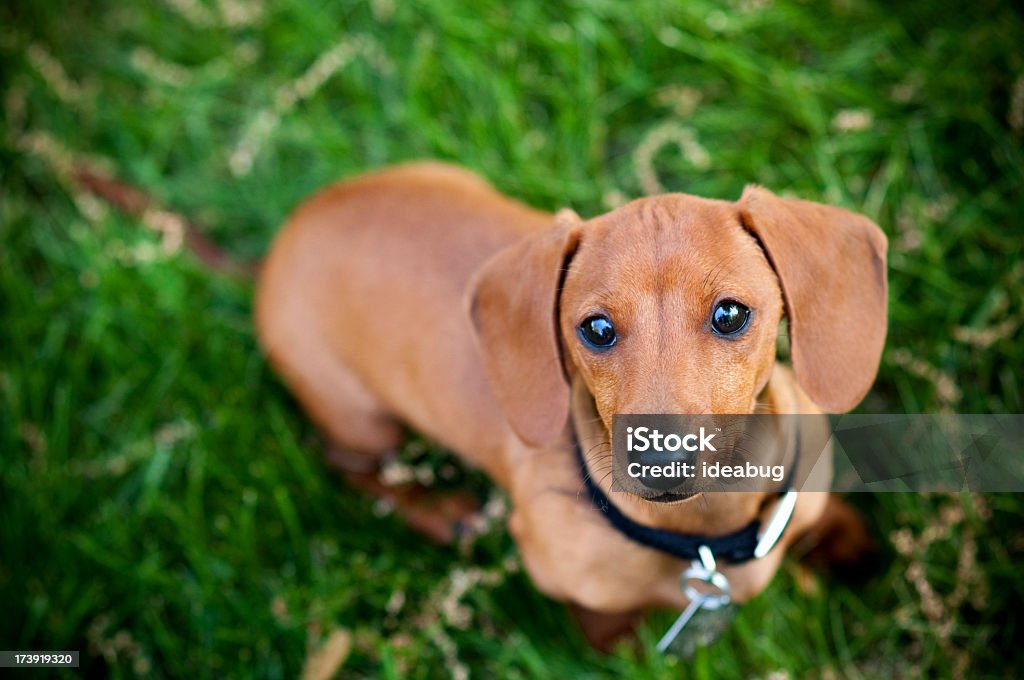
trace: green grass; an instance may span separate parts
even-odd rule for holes
[[[908,677],[1018,677],[1024,670],[1023,500],[1018,496],[858,496],[883,546],[880,565],[855,583],[823,578],[789,563],[718,644],[684,663],[659,658],[652,646],[670,615],[654,616],[641,633],[642,646],[603,657],[589,650],[562,607],[537,593],[523,573],[504,568],[515,547],[500,524],[465,551],[432,547],[337,480],[322,463],[320,439],[260,357],[251,328],[251,284],[207,271],[188,254],[150,258],[160,238],[138,221],[90,201],[68,180],[61,153],[94,159],[203,226],[238,257],[257,259],[292,206],[327,181],[406,158],[453,159],[488,176],[503,190],[546,209],[568,205],[588,216],[656,187],[734,200],[747,182],[864,211],[890,235],[891,333],[877,386],[862,408],[878,412],[1019,412],[1023,411],[1024,163],[1020,109],[1024,91],[1024,18],[1012,4],[917,2],[898,9],[872,2],[527,2],[459,1],[255,4],[264,11],[250,22],[226,21],[214,1],[142,3],[6,3],[0,11],[0,79],[4,95],[0,158],[0,649],[81,649],[85,675],[294,677],[334,628],[351,631],[354,646],[339,674],[345,677],[444,677],[453,655],[477,677],[696,677]],[[339,43],[343,63],[314,93],[283,109],[261,137],[258,122],[281,91]],[[469,622],[438,613],[452,576],[476,567],[495,576],[465,593]],[[658,130],[694,139],[705,152],[656,144]]]

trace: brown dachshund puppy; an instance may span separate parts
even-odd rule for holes
[[[870,220],[843,209],[779,197],[752,185],[736,203],[674,194],[641,199],[586,222],[567,209],[554,216],[512,201],[466,170],[437,163],[417,163],[385,169],[326,188],[298,208],[276,240],[262,270],[256,307],[258,334],[270,360],[317,424],[347,453],[374,459],[399,447],[405,425],[435,440],[486,472],[507,491],[513,505],[510,526],[529,574],[543,593],[576,604],[592,642],[605,643],[633,613],[656,607],[682,608],[688,603],[678,584],[687,561],[640,544],[608,523],[585,490],[573,434],[584,444],[587,472],[622,514],[637,525],[714,537],[736,531],[769,513],[778,495],[724,492],[669,504],[611,491],[607,468],[613,413],[812,413],[848,411],[862,399],[874,379],[886,331],[886,238]],[[739,603],[759,593],[771,579],[788,544],[844,513],[822,493],[802,493],[782,539],[762,558],[721,566]],[[783,315],[788,319],[792,369],[776,363],[776,339]],[[832,475],[828,464],[815,474]]]

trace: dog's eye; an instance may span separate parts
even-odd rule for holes
[[[750,315],[750,308],[733,300],[724,300],[716,305],[712,312],[711,324],[715,332],[724,336],[732,336],[738,334],[746,328]]]
[[[605,349],[612,346],[616,340],[616,335],[614,327],[611,321],[606,316],[600,315],[595,315],[587,318],[580,324],[579,329],[580,334],[585,343],[590,346],[597,349]]]

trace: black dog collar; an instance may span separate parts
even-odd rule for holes
[[[778,508],[785,508],[785,517],[780,516],[778,510],[762,532],[760,520],[755,519],[743,528],[723,536],[709,536],[698,534],[686,534],[639,524],[626,516],[614,505],[592,479],[589,473],[578,438],[573,431],[573,445],[583,481],[594,505],[615,529],[635,542],[678,558],[692,561],[700,558],[699,549],[703,546],[709,549],[715,558],[733,564],[740,564],[762,556],[768,552],[784,529],[791,515],[796,492],[790,491],[793,473],[798,463],[800,454],[800,437],[797,433],[793,464],[780,492],[783,496]],[[766,550],[764,543],[769,533],[773,535]],[[781,520],[782,526],[775,526]]]

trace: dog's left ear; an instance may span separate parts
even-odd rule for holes
[[[801,200],[781,199],[762,187],[747,186],[738,204],[742,223],[759,240],[780,280],[788,318],[792,361],[796,379],[810,398],[824,410],[840,414],[853,408],[864,397],[875,378],[887,329],[886,235],[869,219],[844,209]]]
[[[569,388],[562,364],[558,332],[557,309],[561,283],[579,239],[580,218],[570,210],[562,210],[555,216],[552,228],[528,236],[499,252],[481,266],[470,283],[468,300],[471,319],[475,328],[484,368],[497,399],[512,427],[524,442],[538,447],[551,441],[561,433],[568,418]]]

